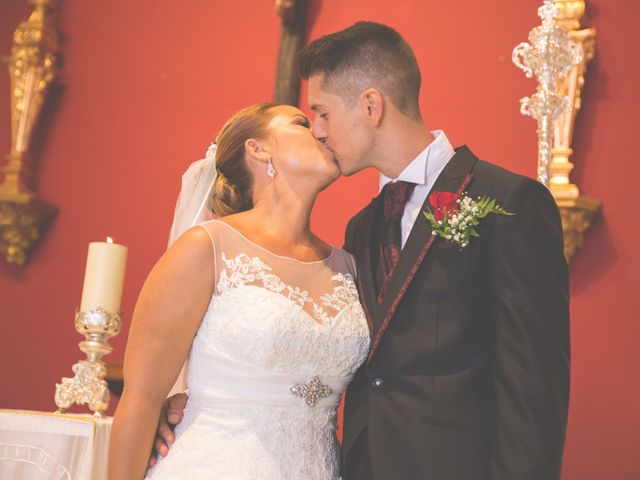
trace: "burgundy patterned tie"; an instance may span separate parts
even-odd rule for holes
[[[401,220],[405,206],[417,184],[403,181],[388,182],[383,191],[383,202],[384,220],[381,245],[381,258],[384,269],[384,277],[382,286],[379,293],[377,301],[381,303],[382,299],[388,280],[392,275],[401,253]]]

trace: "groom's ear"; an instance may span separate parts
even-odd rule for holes
[[[384,111],[385,105],[385,100],[383,94],[378,90],[374,88],[369,88],[363,92],[361,96],[361,105],[367,118],[371,123],[372,125],[376,127],[380,125]]]

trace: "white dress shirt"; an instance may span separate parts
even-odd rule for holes
[[[394,182],[400,180],[415,183],[416,187],[406,205],[401,220],[401,247],[404,247],[411,230],[434,183],[444,168],[455,153],[454,149],[442,129],[431,132],[435,137],[434,141],[427,146],[400,174],[396,179],[391,179],[380,173],[379,187],[380,191],[389,182]]]

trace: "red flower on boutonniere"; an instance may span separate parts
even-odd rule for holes
[[[429,198],[430,204],[435,208],[434,217],[436,221],[442,221],[446,216],[450,217],[458,211],[458,200],[460,199],[460,195],[456,193],[446,192],[434,192]]]
[[[497,204],[496,200],[486,196],[474,200],[464,192],[460,194],[448,192],[434,192],[429,198],[430,203],[434,208],[433,212],[428,210],[423,213],[431,225],[433,236],[439,236],[447,241],[455,243],[461,248],[467,247],[472,237],[480,237],[476,229],[482,219],[490,214],[509,215],[515,214],[507,211]]]

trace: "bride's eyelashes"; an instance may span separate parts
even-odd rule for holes
[[[298,124],[308,129],[312,128],[311,127],[311,124],[308,118],[303,118],[305,119],[300,119],[298,122]]]

